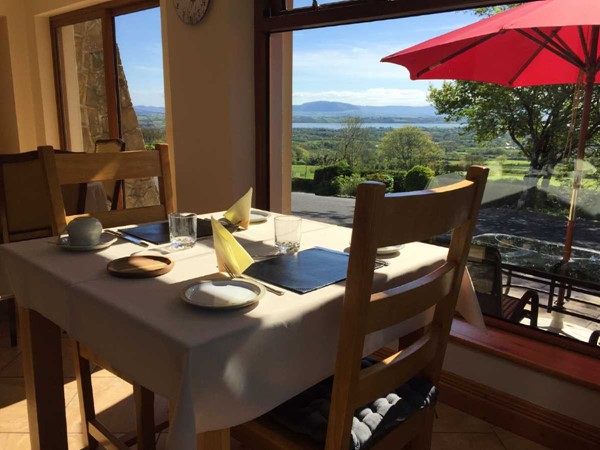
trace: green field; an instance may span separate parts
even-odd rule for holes
[[[485,165],[490,168],[490,173],[488,178],[490,181],[509,180],[515,180],[522,181],[528,170],[529,166],[529,162],[525,160],[512,159],[508,159],[500,163],[496,158],[485,161]],[[292,165],[292,178],[314,179],[314,172],[321,166],[301,165]],[[570,186],[569,180],[560,180],[553,176],[550,182],[550,186]],[[597,185],[595,181],[591,180],[584,180],[583,187],[590,189],[597,189]],[[450,164],[455,164],[460,161],[449,161]]]
[[[315,170],[319,168],[319,166],[301,165],[292,165],[292,178],[313,179]]]

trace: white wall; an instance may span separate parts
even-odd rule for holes
[[[445,370],[493,388],[502,392],[518,397],[545,408],[576,419],[580,421],[600,428],[600,415],[597,410],[600,403],[600,392],[580,386],[559,378],[535,371],[498,357],[477,351],[467,347],[451,342],[448,346],[444,366]]]
[[[206,17],[198,24],[193,26],[182,23],[177,17],[171,1],[161,1],[165,39],[165,72],[169,74],[166,88],[167,118],[169,126],[169,143],[174,149],[177,186],[178,210],[205,212],[227,209],[233,200],[242,195],[254,184],[254,112],[253,81],[253,2],[234,0],[211,1]]]

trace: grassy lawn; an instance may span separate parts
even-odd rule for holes
[[[292,178],[296,178],[313,179],[315,170],[319,169],[319,166],[299,165],[292,165]]]
[[[485,165],[490,168],[490,174],[488,178],[490,181],[513,180],[522,181],[524,176],[527,172],[529,167],[529,162],[525,160],[508,159],[500,163],[497,159],[492,159],[485,162]],[[320,166],[300,165],[292,165],[292,178],[313,179],[315,170]],[[553,177],[550,181],[550,186],[559,187],[570,187],[570,183],[565,184]],[[597,190],[598,188],[593,180],[584,180],[583,187],[588,189]],[[448,161],[451,163],[458,163],[458,161]]]

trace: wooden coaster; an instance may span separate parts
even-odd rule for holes
[[[108,263],[107,269],[110,274],[117,277],[128,278],[145,278],[156,277],[169,272],[174,267],[174,262],[167,257],[155,255],[140,255],[138,256],[131,256],[117,259]]]

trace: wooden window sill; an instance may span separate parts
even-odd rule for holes
[[[498,327],[489,322],[487,333],[466,323],[462,319],[455,318],[451,332],[450,341],[487,353],[491,354],[537,371],[561,378],[585,387],[600,391],[600,359],[591,355],[586,355],[557,345],[538,341],[531,337],[522,336]],[[591,349],[594,353],[597,349]]]

